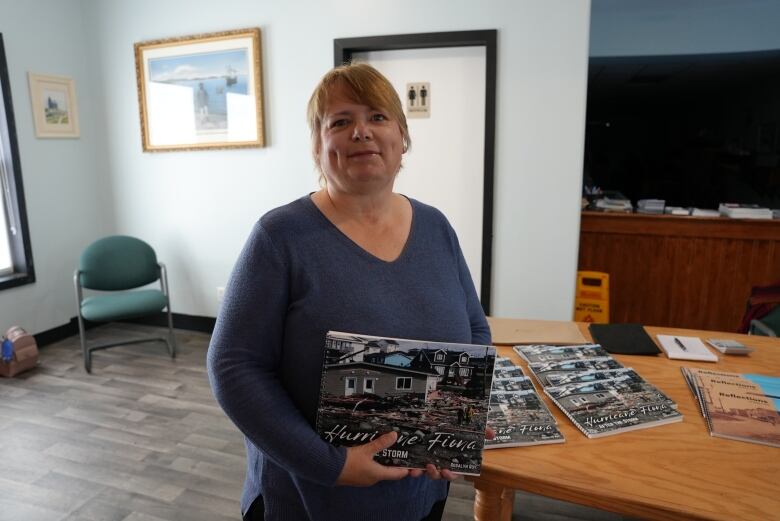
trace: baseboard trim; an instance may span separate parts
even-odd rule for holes
[[[174,313],[172,315],[174,328],[211,334],[213,331],[216,319],[212,317],[189,315]],[[39,347],[54,343],[69,337],[79,334],[78,323],[77,317],[72,317],[69,323],[33,335]],[[160,313],[143,318],[121,321],[123,322],[166,327],[167,325],[167,313]],[[90,329],[102,324],[94,322],[85,321],[85,328]]]

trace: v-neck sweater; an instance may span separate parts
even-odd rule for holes
[[[454,230],[440,211],[410,198],[413,213],[410,234],[399,257],[391,262],[379,259],[349,239],[321,213],[308,195],[265,214],[254,227],[236,263],[228,283],[207,356],[210,381],[219,404],[245,436],[247,455],[247,473],[240,507],[244,513],[259,494],[263,496],[267,520],[419,520],[427,515],[432,505],[446,496],[446,483],[424,477],[382,482],[364,488],[335,485],[345,463],[346,448],[334,446],[319,438],[315,426],[326,332],[332,330],[389,337],[463,343],[490,344],[489,329]]]

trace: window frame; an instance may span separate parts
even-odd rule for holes
[[[0,290],[35,283],[35,275],[24,193],[21,166],[9,76],[2,33],[0,33],[0,97],[2,101],[0,108],[0,147],[2,147],[0,158],[5,160],[5,176],[0,179],[0,197],[4,198],[8,227],[5,231],[8,238],[13,268],[12,272],[0,275]]]
[[[413,387],[413,381],[412,377],[396,377],[396,390],[411,390]],[[401,383],[405,383],[407,380],[409,384],[408,387],[404,386],[401,386]]]

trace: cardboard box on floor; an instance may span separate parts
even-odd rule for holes
[[[13,357],[10,362],[5,362],[0,359],[0,376],[5,377],[12,377],[24,371],[31,369],[37,365],[39,355],[37,345],[33,336],[20,327],[14,326],[6,330],[5,337],[13,344]]]

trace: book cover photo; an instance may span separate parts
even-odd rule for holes
[[[323,439],[336,445],[350,446],[364,444],[391,430],[398,432],[398,440],[393,446],[378,453],[374,459],[383,465],[407,468],[424,468],[428,463],[463,474],[479,475],[496,353],[494,346],[485,346],[390,338],[330,331],[326,335],[320,398],[317,417],[317,431]]]
[[[494,439],[486,441],[486,449],[505,447],[522,446],[565,442],[564,437],[557,427],[557,422],[547,407],[534,390],[522,391],[493,391],[490,397],[490,405],[488,426],[494,429],[496,434]]]
[[[556,404],[587,437],[592,438],[610,435],[630,430],[652,427],[674,422],[682,421],[682,416],[668,397],[642,380],[636,374],[622,376],[615,379],[565,385],[545,388],[545,392],[553,399]]]
[[[550,362],[601,357],[610,357],[609,353],[601,346],[597,344],[583,344],[581,345],[555,346],[549,345],[522,345],[512,346],[515,352],[529,363]]]
[[[780,378],[761,375],[706,371],[690,367],[688,374],[693,376],[693,382],[712,436],[767,445],[780,448]]]
[[[599,358],[567,360],[556,362],[539,362],[529,364],[529,368],[543,387],[554,386],[569,374],[593,370],[611,370],[623,368],[623,365],[612,357],[597,357]]]
[[[534,386],[529,377],[524,376],[504,378],[499,378],[494,375],[492,386],[492,391],[517,391],[534,390]]]

